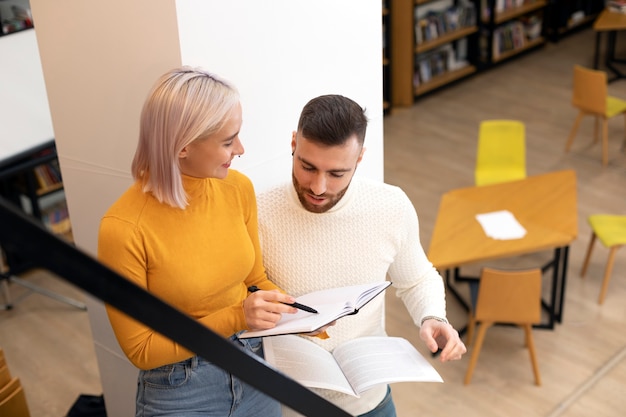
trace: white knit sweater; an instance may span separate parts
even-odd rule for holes
[[[446,317],[443,279],[428,260],[420,243],[418,219],[414,207],[404,192],[397,187],[355,176],[344,197],[329,211],[321,214],[308,212],[301,206],[292,184],[288,183],[261,193],[258,198],[259,229],[265,267],[269,278],[289,294],[295,297],[316,290],[382,281],[388,276],[396,290],[396,294],[400,296],[417,326],[425,316]],[[308,338],[330,351],[344,341],[359,337],[385,334],[384,296],[379,296],[367,305],[356,315],[342,318],[328,330],[329,339]],[[358,398],[328,390],[315,390],[322,396],[353,415],[360,415],[373,409],[385,396],[386,386],[379,386],[364,393]],[[284,415],[295,415],[292,410],[284,409]]]

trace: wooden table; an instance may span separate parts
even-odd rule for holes
[[[439,271],[445,272],[446,281],[453,294],[463,302],[450,280],[450,270],[454,270],[454,279],[463,280],[459,272],[461,266],[549,250],[554,250],[554,258],[542,268],[544,272],[552,269],[551,300],[542,302],[549,313],[548,323],[543,323],[538,327],[553,328],[555,321],[561,322],[566,279],[569,244],[577,237],[578,225],[576,195],[576,178],[573,169],[532,176],[522,180],[484,186],[478,186],[452,190],[442,197],[428,253],[429,259]],[[511,240],[497,240],[487,237],[475,215],[500,210],[509,210],[527,231],[523,238]]]
[[[594,68],[599,69],[599,61],[601,37],[602,33],[607,32],[607,45],[605,53],[605,66],[614,73],[614,77],[610,78],[609,82],[622,78],[626,78],[626,74],[623,73],[612,64],[617,63],[626,63],[626,60],[616,58],[615,53],[616,39],[617,31],[621,31],[626,30],[626,14],[616,12],[612,12],[607,9],[602,11],[593,24],[593,28],[596,33],[596,41],[594,61]]]

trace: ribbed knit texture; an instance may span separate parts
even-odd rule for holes
[[[344,197],[328,212],[319,214],[306,211],[301,205],[291,182],[262,193],[258,196],[259,230],[265,268],[270,279],[289,294],[295,296],[322,289],[383,281],[389,277],[417,326],[425,316],[446,317],[443,280],[426,257],[419,240],[419,226],[415,209],[404,192],[397,187],[363,178],[355,177]],[[329,339],[308,338],[330,351],[344,341],[359,337],[385,334],[384,295],[370,302],[356,315],[343,318],[328,330]],[[360,399],[330,390],[315,390],[321,395],[356,416],[372,410],[383,398],[387,387],[380,386],[363,394]],[[290,410],[283,415],[296,415]]]

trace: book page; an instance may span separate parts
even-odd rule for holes
[[[365,337],[351,340],[340,345],[334,350],[333,355],[357,393],[360,393],[379,384],[414,381],[421,382],[443,382],[442,378],[432,366],[406,339],[395,337]]]
[[[317,291],[300,296],[297,301],[310,306],[316,308],[325,304],[345,303],[347,308],[354,310],[361,307],[389,286],[391,283],[387,281],[383,282],[356,285]]]
[[[331,354],[314,343],[298,336],[290,335],[285,335],[262,339],[266,361],[296,381],[305,386],[319,388],[330,389],[352,395],[357,396]]]

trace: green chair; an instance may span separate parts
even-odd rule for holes
[[[487,120],[480,123],[475,171],[475,184],[479,186],[522,179],[526,178],[525,141],[525,126],[522,122],[513,120]]]
[[[605,269],[603,281],[598,301],[599,305],[603,303],[606,294],[612,271],[616,251],[622,246],[626,244],[626,215],[595,214],[588,217],[588,221],[592,229],[592,236],[586,254],[582,268],[581,277],[585,276],[594,244],[597,238],[605,247],[609,248],[609,257]]]

